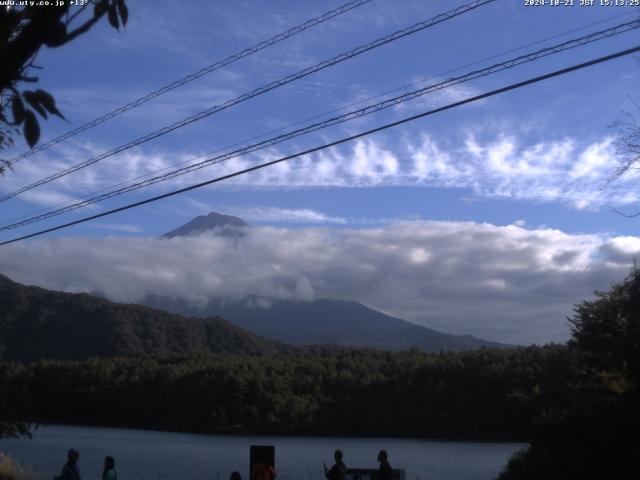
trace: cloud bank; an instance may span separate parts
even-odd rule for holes
[[[446,332],[471,334],[492,340],[521,343],[563,341],[568,337],[567,317],[575,303],[589,297],[595,289],[607,289],[612,282],[621,280],[640,251],[640,238],[596,235],[572,235],[556,230],[530,230],[517,226],[499,226],[469,222],[414,222],[363,229],[323,228],[252,228],[249,235],[234,241],[207,235],[190,238],[107,238],[99,240],[76,237],[40,240],[0,248],[0,272],[19,282],[68,291],[98,291],[117,301],[134,302],[149,294],[183,298],[193,302],[204,302],[210,295],[237,299],[249,295],[282,299],[310,300],[321,297],[355,300],[388,313]]]

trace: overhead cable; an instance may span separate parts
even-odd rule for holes
[[[440,78],[500,57],[534,46],[598,25],[609,22],[615,19],[634,14],[634,12],[627,11],[578,27],[513,48],[437,74],[388,90],[324,112],[263,133],[252,136],[225,146],[166,166],[118,183],[107,186],[86,194],[44,208],[7,219],[5,225],[0,225],[0,229],[10,223],[61,208],[79,201],[89,199],[98,194],[150,177],[179,166],[188,164],[195,161],[236,147],[258,139],[267,137],[274,134],[285,131],[293,127],[345,110],[349,108],[369,102],[412,87],[416,87],[434,79]]]
[[[164,135],[257,96],[278,88],[329,67],[347,60],[366,52],[451,19],[497,0],[476,0],[436,16],[385,36],[307,68],[260,87],[224,103],[195,114],[175,123],[157,130],[137,139],[103,153],[16,190],[0,196],[1,203],[20,194],[48,183],[94,164],[104,159],[132,148]]]
[[[53,139],[19,155],[8,161],[10,166],[25,158],[35,154],[105,122],[125,112],[142,105],[153,99],[193,81],[203,76],[229,65],[289,38],[363,5],[372,0],[354,0],[294,27],[291,28],[257,44],[216,62],[197,71],[134,100],[91,121],[77,127]]]
[[[448,88],[472,80],[483,77],[552,55],[640,28],[640,19],[621,24],[552,46],[529,53],[480,69],[408,92],[359,109],[300,128],[208,159],[138,182],[56,209],[15,222],[0,226],[0,230],[10,230],[47,219],[161,182],[169,180],[234,158],[261,150],[300,136],[392,107],[430,93]]]
[[[66,228],[110,215],[203,187],[236,177],[305,155],[311,154],[332,147],[425,117],[490,97],[514,90],[552,78],[639,52],[640,46],[636,46],[631,48],[575,65],[522,81],[469,98],[411,116],[328,143],[270,161],[266,162],[215,178],[120,207],[32,233],[1,242],[0,246],[6,245]]]

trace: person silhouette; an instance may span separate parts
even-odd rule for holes
[[[386,450],[380,450],[377,459],[380,464],[378,474],[377,480],[393,480],[393,471],[391,466],[388,460],[388,455]]]
[[[67,463],[63,466],[61,476],[57,478],[61,480],[80,480],[80,476],[79,469],[77,465],[77,462],[79,458],[79,452],[73,449],[69,449],[67,456]]]
[[[117,480],[117,474],[115,470],[115,462],[114,458],[110,456],[106,456],[104,462],[104,468],[102,478],[102,480]]]
[[[346,474],[346,467],[342,460],[343,458],[343,452],[337,448],[334,453],[334,458],[335,462],[331,469],[327,469],[326,463],[324,465],[325,477],[329,480],[345,480]]]

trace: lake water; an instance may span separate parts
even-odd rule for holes
[[[485,443],[387,438],[337,438],[204,435],[108,428],[57,426],[42,426],[35,432],[32,440],[0,440],[0,450],[10,455],[21,464],[32,466],[48,480],[54,475],[58,475],[66,459],[66,451],[72,447],[80,452],[79,467],[83,480],[100,480],[103,457],[111,454],[115,459],[119,480],[194,480],[198,479],[227,480],[232,471],[238,470],[244,479],[248,480],[249,445],[274,445],[276,449],[276,468],[279,480],[323,480],[322,462],[332,463],[335,448],[343,449],[347,466],[351,468],[377,468],[376,455],[380,449],[387,449],[392,467],[406,469],[406,480],[486,480],[495,478],[513,453],[525,446],[517,443]]]

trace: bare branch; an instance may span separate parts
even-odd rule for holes
[[[618,179],[630,170],[634,169],[640,162],[640,124],[634,114],[629,112],[623,112],[622,117],[615,122],[611,127],[617,129],[616,139],[614,143],[617,155],[620,157],[620,164],[606,182],[606,186]],[[640,113],[640,105],[629,95],[628,97]]]

